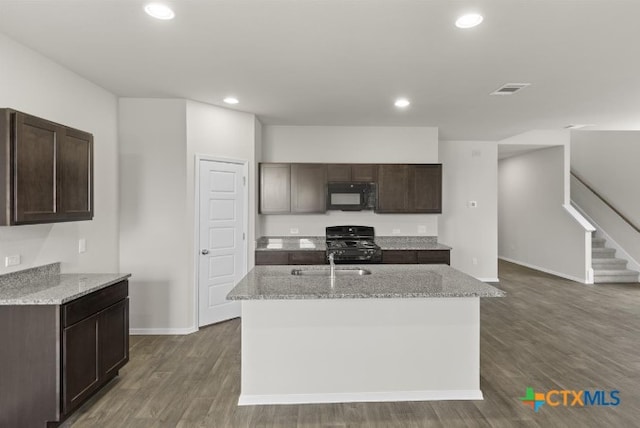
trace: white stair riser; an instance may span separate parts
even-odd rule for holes
[[[638,283],[638,276],[634,277],[636,278],[620,277],[610,277],[594,278],[594,283]]]
[[[602,238],[593,238],[592,241],[592,248],[603,248],[605,247],[605,243],[606,241]]]

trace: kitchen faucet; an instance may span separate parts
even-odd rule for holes
[[[330,267],[331,287],[333,288],[335,284],[335,270],[334,253],[329,253],[328,257],[330,265]]]

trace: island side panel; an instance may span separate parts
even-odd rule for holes
[[[261,300],[246,300],[242,302],[242,380],[239,405],[375,401],[405,401],[481,399],[479,339],[480,328],[479,297],[462,298]]]

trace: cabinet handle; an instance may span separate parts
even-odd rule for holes
[[[201,252],[201,254],[206,255],[209,253],[209,250],[205,249],[202,249]]]

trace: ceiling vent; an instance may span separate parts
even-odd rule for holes
[[[511,95],[517,92],[526,87],[532,85],[529,83],[508,83],[499,88],[489,95]]]

